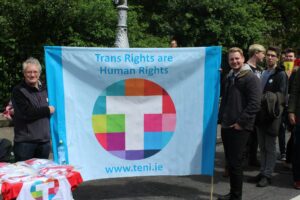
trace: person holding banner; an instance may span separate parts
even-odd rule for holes
[[[261,91],[259,78],[253,73],[249,65],[245,65],[243,52],[240,48],[234,47],[229,49],[228,58],[231,69],[224,82],[224,87],[219,114],[219,121],[221,124],[221,135],[224,147],[225,156],[230,179],[230,192],[226,195],[222,195],[218,197],[218,200],[242,200],[243,172],[243,156],[249,136],[253,129],[256,114],[260,109]]]
[[[50,115],[54,113],[55,109],[54,107],[48,105],[48,98],[46,88],[40,81],[41,69],[40,63],[37,59],[30,57],[23,64],[23,69],[24,81],[14,87],[12,94],[12,103],[14,110],[14,153],[16,161],[22,161],[34,158],[42,158],[46,159],[49,157],[50,149],[50,130],[49,119]]]

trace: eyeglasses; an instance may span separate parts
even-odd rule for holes
[[[40,72],[36,71],[27,71],[24,73],[29,74],[38,74]]]
[[[273,57],[271,58],[277,57],[277,55],[271,54],[266,54],[267,57]]]

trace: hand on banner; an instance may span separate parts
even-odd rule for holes
[[[50,114],[53,114],[55,111],[55,107],[51,106],[48,106],[50,111]]]

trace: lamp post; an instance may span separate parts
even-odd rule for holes
[[[117,6],[118,12],[118,21],[116,38],[115,43],[115,47],[122,48],[129,48],[129,44],[127,34],[127,12],[128,8],[127,4],[127,0],[114,0],[114,2]]]

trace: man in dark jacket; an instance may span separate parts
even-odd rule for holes
[[[262,72],[262,70],[260,64],[263,63],[265,56],[266,51],[265,47],[259,44],[253,44],[251,45],[250,45],[248,50],[249,58],[247,62],[254,74],[260,79]],[[245,154],[245,157],[248,158],[248,162],[249,166],[253,166],[258,167],[260,166],[260,163],[257,158],[258,142],[256,129],[254,128],[252,133],[250,134]]]
[[[234,47],[229,50],[228,59],[231,70],[226,78],[224,91],[221,102],[219,116],[219,121],[221,124],[221,134],[223,142],[226,160],[228,168],[230,180],[230,193],[218,198],[220,200],[238,200],[242,199],[243,171],[242,167],[243,157],[243,153],[247,143],[249,135],[253,129],[256,114],[260,108],[261,91],[258,77],[254,74],[249,66],[244,64],[245,60],[242,49]]]
[[[50,131],[49,120],[50,114],[54,113],[55,110],[53,106],[49,106],[46,88],[41,83],[39,80],[41,72],[41,66],[38,60],[34,58],[28,58],[23,64],[23,68],[24,80],[13,89],[12,96],[12,102],[14,110],[14,152],[16,161],[22,161],[33,158],[43,158],[47,159],[49,157],[50,149]]]
[[[296,189],[300,189],[300,70],[298,69],[295,73],[295,77],[292,83],[291,84],[291,88],[288,107],[288,114],[291,125],[295,125],[295,128],[293,132],[294,136],[293,153],[292,161],[293,169],[294,186]]]
[[[255,177],[248,180],[251,182],[256,182],[258,187],[264,187],[270,184],[273,171],[275,166],[276,160],[276,139],[278,135],[283,110],[287,93],[288,81],[287,75],[283,69],[277,65],[280,55],[280,50],[276,47],[268,47],[266,55],[267,69],[263,71],[261,79],[261,86],[263,90],[262,107],[261,111],[257,117],[257,125],[258,139],[260,150],[261,164],[260,173]],[[273,105],[277,107],[271,106]]]
[[[279,160],[285,161],[288,163],[292,162],[286,158],[290,156],[289,154],[287,157],[286,141],[286,136],[285,138],[287,127],[288,129],[288,124],[287,107],[287,103],[289,102],[286,102],[286,105],[282,116],[282,120],[280,126],[279,132],[278,139],[280,154]],[[292,76],[291,77],[292,71],[288,70],[288,66],[293,66],[293,64],[296,58],[296,54],[295,50],[291,48],[288,48],[284,50],[285,56],[283,60],[283,66],[280,66],[286,69],[285,70],[289,78],[289,82],[292,82],[293,80],[294,75]],[[288,90],[288,94],[290,90],[290,85],[289,83]]]

